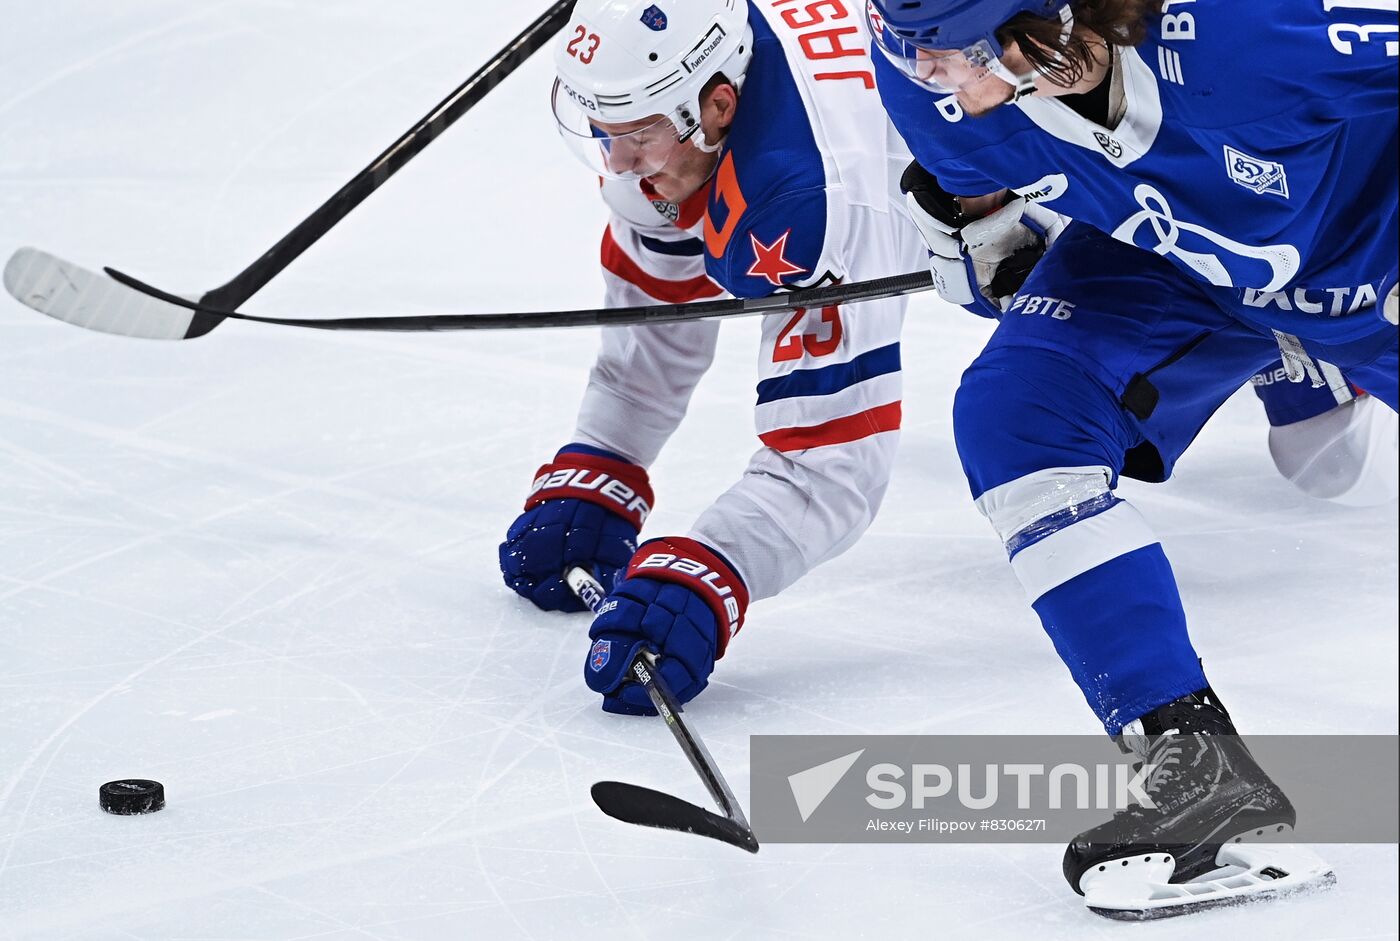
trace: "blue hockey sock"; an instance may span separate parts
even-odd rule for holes
[[[1159,542],[1109,560],[1045,592],[1032,604],[1046,631],[1090,705],[1110,735],[1117,734],[1126,723],[1163,704],[1205,687],[1206,681],[1188,635],[1183,609],[1171,568]]]

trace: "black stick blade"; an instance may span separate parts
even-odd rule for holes
[[[753,853],[758,853],[759,844],[752,831],[727,818],[675,797],[655,790],[621,782],[603,781],[594,784],[591,789],[593,800],[604,813],[614,818],[631,824],[685,832],[721,841]]]

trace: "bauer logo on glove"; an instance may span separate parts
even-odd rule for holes
[[[530,496],[532,502],[550,499],[571,498],[587,499],[593,494],[616,505],[617,509],[632,519],[640,527],[651,512],[650,493],[641,493],[602,466],[579,467],[568,464],[551,463],[542,467],[533,485]],[[629,466],[628,471],[635,472],[636,468]]]
[[[588,610],[563,581],[561,573],[574,566],[586,570],[607,592],[635,553],[638,532],[654,502],[645,469],[612,452],[578,443],[567,445],[537,473],[522,514],[512,523],[498,554],[505,584],[543,610],[578,612]]]
[[[628,574],[639,573],[649,569],[665,569],[691,577],[711,591],[719,599],[726,616],[730,635],[738,631],[742,615],[742,609],[733,589],[725,583],[725,575],[701,562],[667,553],[653,553],[641,562],[633,562]]]

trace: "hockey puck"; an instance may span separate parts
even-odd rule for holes
[[[102,810],[108,813],[118,815],[141,815],[154,813],[164,808],[165,800],[163,785],[153,780],[130,779],[109,782],[102,785],[99,792],[99,803]]]

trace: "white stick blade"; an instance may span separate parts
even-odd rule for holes
[[[185,338],[194,316],[192,311],[152,298],[126,287],[111,279],[34,248],[20,248],[10,259],[4,268],[3,283],[8,293],[26,306],[55,319],[87,329],[123,336],[147,339],[176,340]]]

